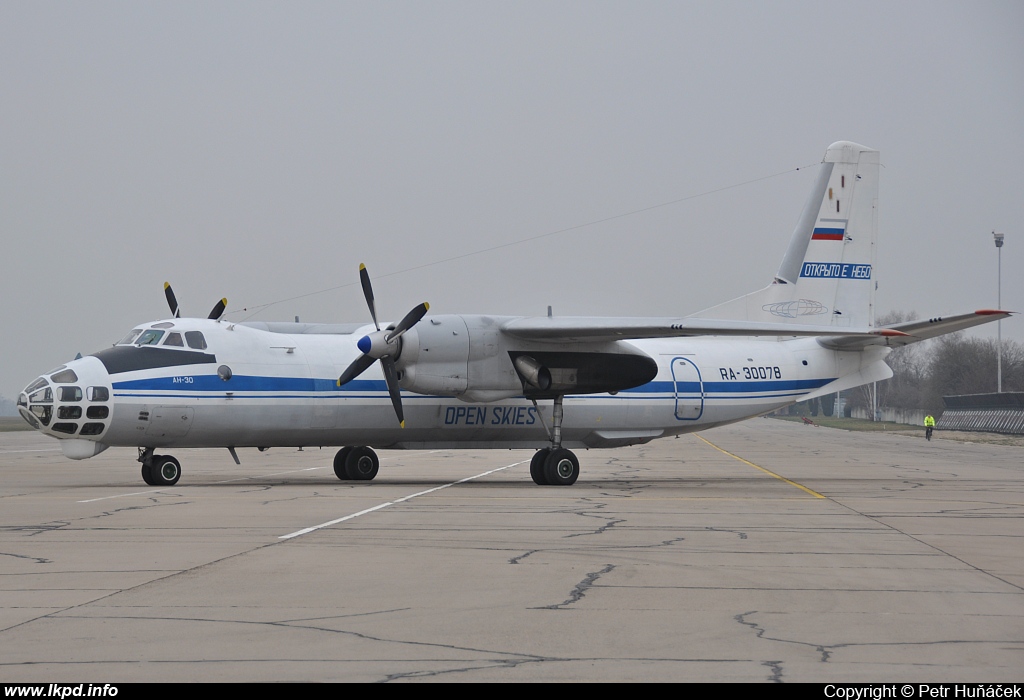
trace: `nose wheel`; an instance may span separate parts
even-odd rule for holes
[[[141,449],[139,460],[142,464],[141,475],[146,484],[152,486],[170,486],[177,483],[181,475],[181,465],[177,459],[168,455],[154,455],[152,448]]]

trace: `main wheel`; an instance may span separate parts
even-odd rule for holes
[[[151,469],[151,474],[158,485],[165,485],[169,486],[177,483],[181,475],[181,467],[179,462],[173,456],[159,456],[153,458]]]
[[[352,448],[345,460],[345,471],[349,479],[354,480],[371,480],[377,475],[379,466],[379,461],[375,452],[368,447],[362,446]]]
[[[154,486],[159,485],[152,473],[152,463],[148,462],[143,462],[141,470],[142,478],[147,485]]]
[[[338,451],[334,458],[333,465],[334,471],[337,477],[341,480],[349,480],[345,465],[347,457],[351,452],[353,448],[350,446],[345,446]]]
[[[560,448],[551,450],[544,462],[544,475],[549,485],[567,486],[575,483],[579,475],[579,461],[572,451]]]
[[[550,448],[544,448],[535,453],[530,464],[530,473],[533,480],[537,485],[549,485],[545,473],[545,461],[551,450]]]

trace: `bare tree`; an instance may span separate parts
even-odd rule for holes
[[[941,411],[943,407],[942,397],[952,395],[994,393],[997,388],[997,340],[972,338],[959,333],[936,339],[927,358],[926,379],[922,386],[921,407],[933,411]],[[1013,341],[1004,340],[1002,352],[1003,391],[1024,391],[1024,346]]]

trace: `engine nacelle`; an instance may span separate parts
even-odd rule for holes
[[[401,352],[396,362],[400,387],[421,394],[433,395],[458,396],[467,390],[469,383],[468,365],[470,341],[467,327],[461,316],[431,316],[423,320],[403,335]]]
[[[451,396],[474,402],[494,401],[524,395],[528,398],[549,398],[559,395],[613,392],[637,386],[652,380],[657,373],[657,364],[653,359],[627,343],[611,342],[597,346],[588,343],[586,350],[553,350],[551,344],[526,341],[502,334],[500,325],[508,319],[484,316],[448,316],[427,317],[403,335],[401,351],[396,360],[399,382],[403,389],[421,394]]]

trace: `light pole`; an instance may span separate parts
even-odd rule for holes
[[[997,309],[1001,310],[1001,251],[1004,241],[1004,234],[992,231],[997,251]],[[997,323],[997,393],[1001,393],[1001,319]]]

